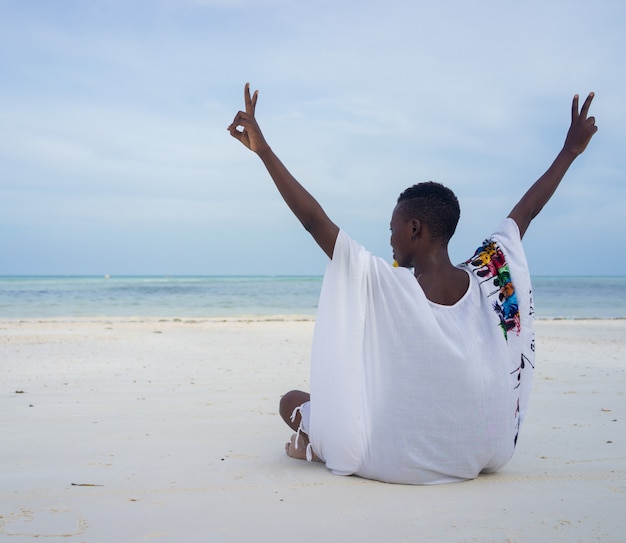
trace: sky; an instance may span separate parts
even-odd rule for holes
[[[0,275],[322,275],[328,260],[282,201],[260,160],[225,130],[243,104],[244,83],[260,91],[256,115],[267,141],[296,178],[315,196],[335,223],[375,254],[391,261],[388,224],[398,194],[412,184],[433,179],[453,188],[461,203],[461,219],[449,251],[454,262],[465,261],[508,213],[530,185],[546,170],[564,143],[573,94],[597,93],[591,108],[599,129],[585,153],[574,163],[552,200],[533,222],[523,240],[533,275],[626,275],[626,69],[626,2],[605,0],[593,4],[577,0],[382,1],[207,0],[0,0]]]

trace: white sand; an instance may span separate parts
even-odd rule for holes
[[[240,321],[104,320],[0,321],[0,542],[88,543],[274,541],[388,541],[487,542],[600,541],[604,543],[626,542],[626,321],[539,321],[537,325],[538,365],[530,413],[513,460],[502,472],[469,482],[431,487],[393,485],[331,475],[323,466],[294,460],[283,455],[283,444],[291,433],[276,414],[280,394],[291,388],[307,388],[309,350],[314,322],[304,320]]]

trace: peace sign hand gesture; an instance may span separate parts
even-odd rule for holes
[[[251,97],[249,83],[246,83],[244,90],[245,111],[239,111],[236,115],[228,130],[233,137],[237,139],[248,148],[257,154],[262,151],[270,148],[266,142],[255,118],[255,109],[258,97],[258,89]]]
[[[564,145],[565,150],[577,156],[581,154],[586,148],[593,135],[597,132],[598,128],[595,124],[595,117],[591,116],[588,117],[588,112],[592,101],[594,97],[593,91],[587,97],[580,111],[578,110],[579,96],[575,94],[572,104],[571,124],[568,131]]]

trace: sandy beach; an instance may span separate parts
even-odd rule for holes
[[[353,477],[334,476],[322,466],[287,458],[282,447],[291,433],[278,417],[277,404],[283,391],[308,387],[309,353],[314,324],[310,318],[278,317],[270,319],[73,319],[0,321],[0,415],[2,434],[0,453],[0,541],[14,543],[38,540],[48,543],[291,541],[377,541],[494,542],[580,541],[625,542],[626,534],[626,320],[546,320],[537,322],[537,368],[530,411],[513,460],[499,473],[464,483],[429,487],[382,484]]]

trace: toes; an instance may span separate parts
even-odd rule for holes
[[[290,442],[286,443],[285,447],[285,451],[287,455],[293,458],[300,459],[306,459],[306,445],[307,445],[304,441],[302,436],[297,436],[297,434],[292,434]]]

